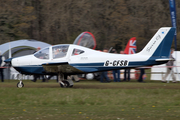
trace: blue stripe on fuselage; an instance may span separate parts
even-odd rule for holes
[[[45,72],[44,68],[40,65],[32,65],[28,66],[23,66],[13,67],[22,74],[43,74]]]
[[[84,72],[93,72],[106,71],[113,70],[124,69],[133,68],[145,66],[149,66],[163,64],[167,62],[168,61],[158,61],[158,62],[154,60],[156,59],[152,58],[148,59],[150,60],[139,62],[129,62],[129,65],[127,66],[104,66],[104,63],[85,63],[73,64],[69,64],[72,66]]]

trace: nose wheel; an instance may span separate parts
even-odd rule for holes
[[[24,85],[22,81],[23,75],[21,74],[19,74],[16,76],[18,80],[21,80],[17,83],[17,87],[20,88],[24,87]]]
[[[21,81],[17,83],[17,87],[20,88],[24,87],[24,85],[22,81]]]

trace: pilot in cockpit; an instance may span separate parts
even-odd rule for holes
[[[53,49],[53,59],[65,57],[67,53],[68,47],[69,46],[55,46],[51,49]]]
[[[62,50],[60,49],[56,49],[54,53],[54,58],[60,58],[61,56],[61,54]]]

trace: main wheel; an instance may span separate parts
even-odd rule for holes
[[[25,87],[24,86],[23,82],[18,82],[17,85],[18,89],[19,88]]]
[[[62,88],[66,88],[70,86],[70,85],[68,81],[61,81],[65,84],[64,85],[60,83],[60,85]]]

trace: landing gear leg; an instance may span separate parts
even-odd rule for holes
[[[17,79],[20,81],[17,83],[17,87],[20,88],[24,87],[24,85],[22,81],[23,75],[22,74],[18,74],[17,77]]]

